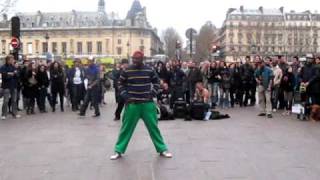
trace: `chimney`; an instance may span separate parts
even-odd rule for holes
[[[259,10],[263,15],[263,6],[261,6],[260,5]]]
[[[280,7],[279,10],[282,12],[280,13],[284,13],[284,7]]]
[[[240,11],[243,12],[244,12],[244,6],[242,6],[244,5],[240,6]]]
[[[235,8],[229,8],[227,12],[227,14],[229,14],[236,10]]]
[[[8,17],[6,13],[5,12],[2,16],[3,19],[1,19],[5,22],[8,21]]]

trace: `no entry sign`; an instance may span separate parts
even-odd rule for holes
[[[18,38],[13,37],[11,41],[11,46],[15,49],[19,48],[20,44],[20,42]]]

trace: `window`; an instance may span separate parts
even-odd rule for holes
[[[106,39],[105,43],[106,49],[106,53],[109,53],[109,49],[110,41],[109,39]]]
[[[27,42],[27,50],[28,54],[32,54],[33,53],[33,49],[32,44],[30,41],[28,44]]]
[[[92,42],[87,42],[87,52],[88,54],[92,54]]]
[[[144,40],[142,38],[140,41],[141,46],[142,45],[144,45]]]
[[[78,54],[82,54],[82,42],[77,42],[77,52]]]
[[[52,52],[53,54],[57,54],[57,43],[56,42],[52,42]]]
[[[99,41],[97,43],[97,54],[102,54],[102,43],[103,42]]]
[[[120,55],[122,54],[122,49],[123,48],[119,47],[117,49],[117,54]]]
[[[64,54],[68,53],[67,52],[67,43],[66,42],[62,42],[62,48],[61,52]]]
[[[122,42],[121,39],[118,39],[118,45],[121,45]]]
[[[144,52],[145,47],[144,46],[140,46],[139,50],[142,52]]]
[[[48,46],[47,42],[43,42],[42,45],[42,53],[45,54],[48,52]]]
[[[6,52],[6,40],[1,40],[2,46],[2,54],[5,54]],[[22,49],[23,49],[23,48],[22,47]]]

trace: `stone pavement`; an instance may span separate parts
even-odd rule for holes
[[[294,116],[290,118],[283,118],[280,114],[276,114],[274,119],[256,117],[257,111],[254,107],[242,109],[238,108],[223,111],[232,115],[231,119],[216,121],[195,121],[187,122],[180,120],[160,122],[160,127],[167,143],[174,155],[174,159],[163,159],[157,155],[142,121],[138,126],[124,158],[117,161],[110,161],[109,157],[113,152],[113,147],[119,131],[120,122],[113,122],[114,103],[110,103],[102,108],[102,118],[92,119],[89,112],[87,118],[78,118],[73,112],[40,114],[33,116],[25,116],[21,119],[9,119],[5,121],[0,121],[0,180],[221,180],[225,179],[230,180],[320,180],[320,123],[298,121]]]

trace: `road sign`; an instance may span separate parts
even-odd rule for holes
[[[18,38],[14,37],[13,37],[11,41],[11,46],[15,49],[19,48],[20,44],[20,42]]]
[[[186,32],[186,36],[188,39],[192,39],[193,37],[197,35],[197,31],[195,29],[191,28],[189,28]]]

